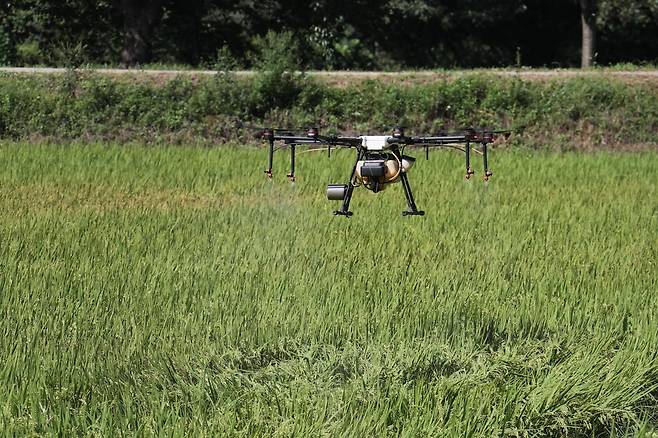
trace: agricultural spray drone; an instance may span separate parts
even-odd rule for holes
[[[327,199],[342,202],[341,207],[333,214],[349,217],[353,214],[349,209],[354,188],[362,186],[371,191],[377,193],[398,182],[402,184],[408,208],[401,214],[406,215],[424,215],[424,211],[417,208],[408,178],[408,174],[415,162],[415,158],[404,154],[405,146],[419,146],[424,148],[427,160],[430,148],[438,147],[453,148],[465,153],[466,178],[469,179],[475,173],[471,166],[471,152],[475,151],[483,156],[484,180],[488,181],[492,174],[488,167],[487,146],[495,140],[498,134],[507,132],[501,131],[466,129],[462,132],[432,136],[405,136],[403,128],[396,127],[391,135],[333,136],[320,135],[317,128],[309,128],[305,134],[297,135],[291,130],[270,128],[262,130],[259,135],[269,143],[268,167],[265,171],[268,178],[272,178],[273,157],[275,150],[288,146],[290,150],[290,171],[287,175],[290,181],[295,181],[295,155],[297,146],[321,145],[321,148],[311,150],[326,150],[330,157],[332,148],[355,148],[356,158],[347,184],[329,184],[327,188]],[[275,149],[275,142],[282,142],[281,146]]]

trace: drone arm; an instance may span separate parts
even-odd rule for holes
[[[409,137],[404,139],[406,144],[436,146],[442,146],[446,144],[463,143],[469,141],[469,137],[462,135],[448,135],[444,136],[424,137]]]
[[[362,140],[357,137],[348,137],[326,136],[317,136],[313,138],[316,143],[325,144],[329,146],[344,147],[350,148],[353,147],[357,147],[361,145]]]
[[[361,139],[354,137],[329,137],[317,135],[317,130],[309,130],[309,133],[305,136],[294,135],[286,132],[277,135],[274,130],[268,129],[263,134],[263,138],[266,138],[268,142],[268,167],[265,171],[268,178],[272,179],[273,155],[275,150],[274,145],[275,141],[280,141],[289,146],[290,150],[290,172],[286,175],[290,181],[295,181],[295,158],[297,145],[327,145],[329,155],[330,155],[332,146],[339,147],[359,147]]]
[[[356,137],[330,137],[329,140],[331,140],[332,144],[349,147],[357,147],[361,145],[362,141],[360,138]]]
[[[361,139],[353,137],[338,137],[316,136],[312,137],[306,136],[282,135],[276,135],[272,138],[277,141],[282,141],[289,145],[296,144],[296,145],[319,144],[324,144],[342,147],[355,147],[361,144]]]
[[[494,141],[497,134],[501,133],[505,134],[507,131],[483,131],[482,133],[474,132],[469,132],[463,135],[449,135],[426,137],[406,137],[394,138],[387,140],[391,144],[396,144],[414,146],[422,146],[425,150],[426,160],[428,157],[430,147],[442,147],[458,149],[464,152],[465,156],[466,180],[475,173],[471,167],[471,153],[472,149],[471,142],[481,143],[481,152],[474,150],[483,156],[484,180],[488,181],[493,174],[488,167],[488,144]],[[464,144],[464,148],[456,146],[460,144]]]

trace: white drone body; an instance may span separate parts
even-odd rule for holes
[[[369,151],[381,151],[390,147],[388,141],[394,137],[390,136],[361,136],[359,137],[362,141],[362,147]]]
[[[415,158],[397,153],[393,153],[391,145],[396,144],[394,136],[360,136],[362,148],[367,152],[362,159],[357,161],[355,169],[355,176],[357,184],[363,184],[371,190],[377,192],[385,188],[390,184],[399,182],[402,174],[407,173],[411,168],[415,162]]]

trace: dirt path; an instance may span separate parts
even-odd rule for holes
[[[484,73],[530,80],[545,80],[557,78],[578,77],[611,77],[630,82],[658,82],[658,70],[619,71],[602,69],[588,70],[569,69],[543,70],[519,69],[521,70],[478,69],[474,70],[381,72],[371,71],[310,71],[306,73],[330,84],[341,85],[371,79],[379,79],[393,82],[420,83],[451,79],[473,74]],[[130,75],[139,77],[166,80],[180,75],[192,77],[212,76],[218,72],[211,70],[151,70],[129,69],[112,69],[101,68],[90,70],[102,74],[122,76]],[[60,74],[67,71],[63,68],[4,67],[0,67],[0,73],[29,74]],[[254,71],[236,71],[235,75],[247,77],[253,75]]]

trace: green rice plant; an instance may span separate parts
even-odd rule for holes
[[[493,150],[491,162],[496,177],[488,184],[463,180],[459,155],[435,152],[427,163],[419,159],[410,177],[426,217],[402,218],[403,200],[400,186],[375,195],[356,190],[351,220],[331,216],[332,204],[324,199],[324,184],[343,180],[353,155],[340,150],[329,160],[321,154],[300,155],[297,183],[285,182],[286,154],[276,156],[274,182],[264,179],[265,150],[235,145],[218,148],[68,144],[43,146],[3,143],[0,148],[0,425],[3,435],[37,435],[363,436],[656,436],[658,401],[658,297],[658,189],[656,153],[559,153]]]

